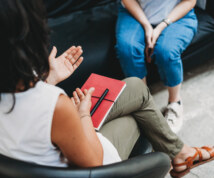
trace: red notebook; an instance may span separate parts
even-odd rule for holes
[[[92,73],[87,80],[83,86],[82,86],[81,90],[88,89],[92,87],[96,88],[95,89],[92,96],[92,105],[91,110],[95,105],[106,89],[109,89],[109,91],[95,112],[92,116],[92,120],[94,128],[97,130],[99,130],[108,114],[112,107],[114,103],[118,98],[124,89],[126,85],[127,84],[123,81],[118,80],[99,75]]]

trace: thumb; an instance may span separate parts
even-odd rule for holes
[[[147,46],[149,47],[147,48],[152,48],[153,44],[152,46],[152,40],[149,41]]]
[[[56,56],[57,52],[57,48],[54,46],[49,56],[49,59],[54,59]]]
[[[154,48],[156,41],[156,37],[154,35],[152,38],[152,48]]]
[[[89,89],[86,95],[86,98],[89,99],[91,98],[93,91],[94,93],[95,87],[94,89],[93,87]]]
[[[151,37],[147,37],[146,40],[148,48],[151,48],[152,44],[152,35]]]

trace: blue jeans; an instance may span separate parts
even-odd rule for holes
[[[193,8],[188,14],[179,20],[173,23],[164,29],[160,35],[156,43],[152,57],[152,58],[157,66],[161,79],[166,86],[173,87],[179,84],[183,81],[183,68],[181,58],[181,53],[185,50],[192,40],[197,31],[197,19]],[[121,5],[119,8],[118,18],[116,28],[116,35],[117,43],[115,47],[116,48],[117,56],[120,62],[123,71],[126,77],[130,77],[134,76],[143,79],[147,74],[146,64],[145,59],[145,34],[143,26],[124,8]]]

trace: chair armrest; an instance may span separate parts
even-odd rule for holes
[[[165,176],[168,172],[170,168],[171,164],[169,157],[164,153],[158,152],[155,152],[151,153],[134,157],[122,162],[114,164],[96,168],[91,169],[91,177],[94,178],[101,178],[99,177],[106,178],[114,178],[118,177],[129,178],[158,178],[164,178]]]
[[[29,163],[13,159],[0,155],[0,177],[23,177],[21,178],[29,177],[27,178],[34,177],[44,177],[59,178],[57,177],[66,178],[79,178],[77,177],[86,178],[114,178],[118,177],[129,178],[138,178],[142,177],[147,178],[151,177],[156,178],[164,178],[168,171],[170,167],[170,159],[166,154],[158,152],[151,153],[144,155],[140,155],[121,162],[116,163],[109,165],[91,168],[61,168],[42,166]]]

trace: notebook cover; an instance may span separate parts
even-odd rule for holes
[[[110,78],[96,74],[92,73],[89,77],[85,83],[82,87],[81,90],[88,89],[94,86],[95,90],[93,93],[92,100],[92,105],[91,110],[97,102],[103,93],[106,89],[109,89],[109,91],[105,97],[107,100],[103,100],[93,115],[92,118],[93,125],[96,130],[99,130],[108,114],[110,111],[114,103],[122,92],[126,85],[127,84],[123,81],[118,80]],[[110,100],[112,101],[107,101]]]

